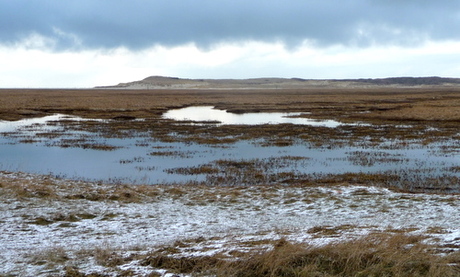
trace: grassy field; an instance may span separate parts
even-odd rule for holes
[[[28,117],[33,117],[56,113],[72,114],[90,118],[111,118],[123,116],[131,116],[144,118],[157,116],[168,109],[189,106],[207,105],[234,112],[269,111],[310,112],[312,118],[343,119],[373,121],[425,120],[430,121],[460,121],[460,89],[456,87],[439,87],[430,88],[396,88],[392,87],[372,88],[320,88],[298,89],[280,89],[260,90],[256,89],[236,90],[158,90],[86,89],[73,90],[57,89],[50,90],[42,89],[0,89],[0,119],[10,120]]]

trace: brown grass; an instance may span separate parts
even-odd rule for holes
[[[69,262],[70,258],[65,249],[61,247],[52,247],[47,249],[33,253],[31,253],[28,257],[31,263],[37,265],[50,264],[54,265],[59,264],[65,264],[68,260]]]
[[[291,111],[312,112],[311,117],[322,118],[338,117],[355,120],[405,120],[456,121],[460,120],[460,89],[455,87],[419,88],[397,88],[384,87],[380,88],[314,88],[271,90],[198,90],[114,90],[106,89],[102,90],[88,89],[75,90],[63,89],[0,89],[0,119],[10,120],[56,113],[62,113],[97,118],[115,118],[123,120],[142,117],[147,118],[160,114],[168,109],[195,105],[214,105],[221,109],[240,112]]]
[[[31,176],[23,173],[11,173],[3,172],[4,175],[0,175],[0,197],[4,197],[10,199],[21,199],[34,198],[46,200],[61,199],[83,199],[93,201],[109,201],[132,202],[152,201],[158,197],[163,188],[155,186],[141,185],[107,184],[63,179],[44,175],[35,175]],[[77,217],[84,216],[83,214]]]
[[[250,276],[398,276],[460,276],[460,257],[458,252],[441,256],[433,254],[435,247],[423,243],[423,236],[410,236],[403,234],[390,235],[386,234],[373,234],[368,236],[350,241],[334,243],[319,247],[302,244],[294,244],[282,239],[274,243],[272,250],[259,253],[248,253],[234,260],[222,259],[211,256],[203,257],[177,257],[157,255],[145,258],[141,264],[159,268],[165,268],[176,273],[192,273],[205,275],[241,277]]]
[[[234,242],[241,251],[224,249],[212,256],[189,256],[181,249],[199,247],[203,239],[177,241],[174,245],[166,246],[145,254],[149,249],[142,248],[142,253],[127,255],[130,249],[116,249],[106,244],[75,255],[63,248],[52,248],[31,255],[29,263],[55,268],[68,266],[64,276],[105,276],[104,273],[82,273],[71,261],[75,259],[93,259],[95,263],[106,268],[107,272],[117,270],[117,266],[128,264],[134,261],[149,269],[160,268],[175,273],[188,273],[194,276],[429,276],[460,276],[460,253],[447,246],[424,243],[424,237],[405,235],[416,229],[388,229],[380,232],[349,241],[343,241],[321,246],[293,243],[284,240],[271,241],[267,239]],[[17,174],[9,178],[4,176],[0,178],[0,196],[8,200],[28,198],[49,200],[53,201],[60,198],[64,200],[80,195],[89,200],[131,202],[154,201],[159,197],[174,199],[184,198],[194,203],[211,202],[231,203],[235,201],[254,203],[261,198],[270,199],[277,205],[293,200],[298,201],[308,198],[319,197],[331,197],[322,192],[313,192],[294,191],[286,193],[277,186],[230,187],[194,186],[145,186],[109,185],[90,183],[74,183],[41,175],[41,179],[17,178]],[[30,224],[47,225],[59,222],[68,226],[77,221],[94,218],[96,214],[80,212],[66,213],[65,211],[45,216],[32,216],[25,218]],[[314,237],[334,237],[343,231],[352,230],[361,227],[350,225],[317,226],[305,231]],[[249,161],[228,161],[224,160],[220,163],[233,167],[245,165]],[[427,234],[441,234],[448,231],[439,226],[428,230]],[[133,276],[129,270],[119,272],[117,276]],[[370,193],[363,189],[355,192],[361,196]],[[35,193],[34,189],[46,192],[52,190],[53,193]],[[413,201],[419,201],[416,196],[404,196],[400,197],[414,197]],[[456,201],[453,196],[445,201]],[[118,216],[108,213],[107,217]],[[298,157],[285,157],[290,160]],[[445,253],[446,247],[451,251]]]
[[[381,143],[391,141],[395,142],[385,147],[392,148],[406,147],[408,143],[428,144],[458,138],[458,123],[460,119],[460,89],[455,87],[421,88],[373,88],[364,89],[314,88],[273,90],[111,90],[43,90],[0,89],[0,119],[12,120],[21,118],[42,116],[59,112],[89,118],[99,118],[114,119],[107,122],[65,120],[54,124],[63,124],[69,132],[88,131],[106,138],[123,138],[144,135],[156,141],[194,143],[220,146],[240,140],[256,141],[260,146],[289,146],[296,143],[308,143],[315,147],[333,148],[346,145],[359,146],[364,144],[382,147]],[[207,124],[199,126],[162,119],[160,115],[168,109],[201,105],[213,105],[220,109],[240,112],[261,112],[266,111],[303,112],[304,116],[320,119],[335,119],[345,122],[365,122],[375,124],[370,126],[343,126],[332,128],[287,124],[248,126]],[[67,147],[79,147],[100,150],[114,150],[114,146],[96,143],[86,138],[77,138],[76,140],[62,139],[54,146]],[[355,162],[371,165],[374,161],[405,162],[396,158],[355,156]],[[187,156],[191,153],[172,151],[158,151],[152,151],[151,155]],[[20,138],[24,142],[32,143],[36,141],[35,136]],[[458,151],[458,147],[452,146],[446,152]],[[56,136],[60,134],[43,134],[44,138]],[[14,137],[19,134],[9,133],[1,135]],[[146,119],[141,121],[130,120],[134,118]]]

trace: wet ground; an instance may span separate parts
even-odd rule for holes
[[[382,127],[361,123],[345,123],[333,120],[315,120],[307,118],[301,113],[252,113],[236,114],[207,107],[191,107],[166,112],[160,120],[167,120],[170,130],[158,138],[156,126],[126,133],[130,125],[143,124],[143,120],[120,122],[116,120],[86,119],[73,116],[58,115],[14,121],[0,121],[0,147],[2,154],[0,165],[1,170],[46,174],[76,179],[117,183],[160,184],[194,183],[212,185],[256,185],[301,183],[305,181],[346,175],[367,176],[377,175],[398,176],[396,180],[386,180],[386,185],[408,189],[404,182],[420,182],[417,186],[454,192],[458,189],[459,170],[458,166],[460,147],[458,139],[429,140],[423,139],[394,139],[382,137],[375,141],[368,135],[356,138],[354,143],[344,143],[339,135],[326,143],[317,140],[301,139],[302,135],[279,138],[271,129],[305,126],[310,129],[333,130],[352,128],[357,132]],[[225,125],[236,127],[244,124],[250,127],[264,126],[268,129],[260,136],[244,138],[229,134],[216,142],[203,140],[214,133],[200,136],[199,130],[217,130]],[[108,135],[106,128],[117,128],[120,124],[128,126],[118,135]],[[187,133],[180,134],[173,128],[186,129]],[[411,126],[394,126],[394,128],[411,129]]]
[[[270,250],[279,238],[317,246],[374,234],[394,234],[423,235],[426,243],[433,244],[435,256],[458,252],[460,239],[458,214],[460,177],[460,97],[457,88],[405,88],[332,90],[328,89],[275,91],[184,91],[0,90],[0,118],[9,120],[0,122],[0,164],[1,232],[0,275],[47,276],[62,276],[69,267],[88,274],[93,272],[115,276],[126,274],[146,275],[166,271],[143,264],[142,260],[149,255],[161,255],[180,261],[184,257],[213,256],[226,259],[238,259],[242,254]]]

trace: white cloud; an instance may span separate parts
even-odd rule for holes
[[[73,45],[73,47],[82,47],[83,45],[81,38],[79,38],[76,34],[65,32],[57,27],[53,27],[52,29],[54,34],[60,39],[62,40],[69,41],[69,45]]]
[[[269,77],[294,77],[319,79],[324,78],[360,78],[398,76],[457,76],[460,62],[460,42],[452,41],[424,43],[418,46],[407,47],[399,46],[349,47],[339,45],[322,48],[316,48],[307,41],[294,49],[288,49],[279,41],[274,43],[250,41],[217,44],[208,49],[202,49],[193,44],[187,44],[173,47],[155,46],[139,51],[132,51],[123,47],[107,50],[71,50],[56,52],[49,50],[53,48],[53,40],[34,34],[17,44],[0,46],[0,87],[91,87],[99,85],[109,85],[138,80],[153,75],[176,76],[186,78],[236,78]],[[68,37],[78,42],[72,35],[61,33]]]
[[[22,39],[15,43],[14,44],[14,48],[23,49],[38,49],[45,50],[54,48],[56,43],[55,39],[50,38],[39,34],[37,33],[33,33],[23,38]]]

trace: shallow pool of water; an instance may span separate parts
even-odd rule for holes
[[[216,109],[211,106],[195,106],[191,107],[170,110],[163,114],[163,118],[177,120],[177,121],[214,122],[219,122],[219,124],[232,125],[250,125],[273,124],[292,124],[316,126],[335,127],[344,124],[334,120],[315,120],[298,116],[302,115],[302,113],[284,113],[274,112],[248,113],[238,114]]]
[[[0,170],[59,175],[64,177],[80,179],[153,184],[164,183],[178,183],[209,181],[209,175],[199,173],[183,174],[177,169],[198,168],[203,166],[214,167],[221,171],[213,173],[218,176],[229,174],[224,167],[219,167],[219,161],[231,161],[243,162],[235,166],[245,166],[249,160],[251,164],[259,165],[264,174],[271,175],[281,174],[290,172],[296,175],[315,174],[371,173],[391,171],[405,173],[410,172],[433,177],[449,174],[460,175],[449,170],[458,165],[459,153],[444,153],[443,148],[453,142],[434,143],[426,145],[418,144],[409,145],[403,148],[371,147],[335,147],[331,149],[313,146],[308,143],[295,143],[290,146],[262,146],[264,141],[252,141],[244,140],[233,143],[214,145],[206,145],[194,143],[170,142],[163,142],[150,138],[145,132],[131,138],[103,138],[96,133],[80,132],[65,132],[65,122],[56,121],[52,124],[46,124],[53,120],[60,120],[63,116],[13,122],[0,122]],[[73,146],[62,142],[66,140],[77,141],[83,137],[87,141],[100,145],[110,145],[111,149],[86,147],[77,144]],[[60,136],[29,137],[37,134],[50,131],[61,132]],[[231,174],[243,175],[233,179],[243,183],[246,172],[239,171]]]

